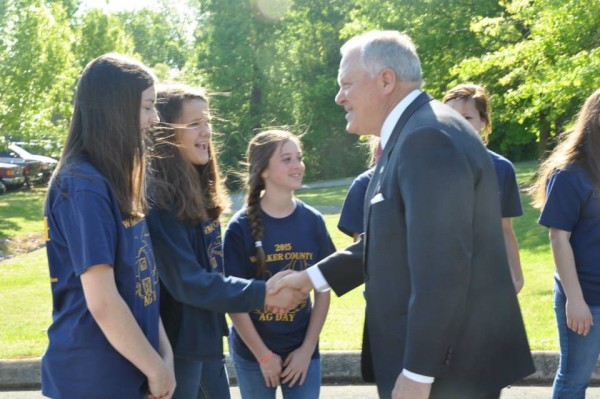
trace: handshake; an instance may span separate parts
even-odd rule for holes
[[[312,283],[306,271],[302,271],[284,270],[271,277],[266,283],[265,307],[270,311],[274,313],[286,313],[296,307],[306,299],[313,287]]]

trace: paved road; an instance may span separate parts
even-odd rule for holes
[[[370,385],[328,385],[322,387],[320,399],[337,399],[341,398],[348,399],[376,399],[377,395],[375,387]],[[515,386],[504,390],[501,399],[549,399],[551,391],[550,387]],[[41,399],[45,398],[38,392],[26,392],[0,392],[0,399]],[[594,387],[588,389],[586,399],[600,399],[600,387]],[[232,395],[232,399],[240,399],[239,391],[236,386],[231,389]],[[281,395],[276,397],[280,399]]]

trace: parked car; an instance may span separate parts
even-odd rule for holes
[[[4,194],[6,191],[6,187],[2,181],[0,179],[0,195]]]
[[[0,152],[0,162],[19,165],[24,168],[25,183],[29,188],[35,184],[42,182],[44,178],[42,171],[42,166],[41,162],[34,159],[26,160],[18,156],[14,151],[10,150],[4,150]]]
[[[4,187],[5,186],[17,188],[23,186],[25,182],[25,171],[23,166],[16,164],[6,163],[0,162],[0,181]],[[6,187],[3,188],[6,189]]]
[[[21,147],[15,143],[11,143],[9,146],[9,150],[11,150],[17,154],[21,158],[28,160],[36,160],[41,162],[41,169],[43,176],[43,181],[46,182],[49,180],[58,162],[56,159],[47,156],[41,155],[33,154]]]

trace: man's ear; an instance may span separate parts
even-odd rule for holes
[[[396,85],[397,79],[395,72],[390,68],[384,68],[380,73],[381,84],[385,94],[391,93],[394,89]]]

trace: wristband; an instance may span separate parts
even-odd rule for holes
[[[259,364],[263,364],[271,360],[272,356],[273,356],[273,352],[271,350],[266,356],[258,360],[258,361]]]

